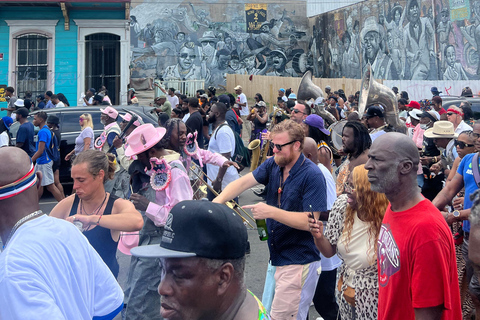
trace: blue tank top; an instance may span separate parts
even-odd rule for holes
[[[113,275],[117,278],[119,271],[119,266],[116,256],[118,242],[113,241],[111,234],[111,230],[100,226],[97,226],[92,229],[83,232],[84,235],[106,264],[110,269]],[[111,214],[114,202],[119,198],[111,194],[110,195],[104,211],[102,215],[107,215]],[[70,216],[77,214],[78,206],[80,200],[76,194],[70,213]]]

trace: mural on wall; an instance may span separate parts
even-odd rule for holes
[[[194,4],[187,1],[179,1],[171,3],[145,2],[134,7],[131,11],[130,27],[132,60],[131,64],[131,78],[156,78],[166,80],[180,80],[205,79],[207,87],[212,85],[216,87],[226,84],[226,74],[272,75],[285,76],[302,76],[307,69],[313,69],[313,55],[309,49],[308,22],[305,12],[306,2],[301,1],[293,5],[281,5],[273,3],[261,4],[242,4],[235,1],[227,3],[216,0],[207,0],[198,4]]]
[[[310,43],[313,44],[312,55],[315,62],[313,74],[317,77],[328,77],[335,78],[342,77],[359,79],[368,63],[371,64],[375,77],[390,80],[465,80],[480,79],[480,0],[432,0],[418,0],[411,0],[395,2],[389,0],[383,1],[365,1],[331,12],[325,13],[314,18]]]

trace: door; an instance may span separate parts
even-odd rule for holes
[[[85,86],[86,90],[93,88],[97,91],[104,85],[108,91],[108,95],[110,98],[113,105],[119,104],[120,100],[120,37],[116,35],[107,33],[98,33],[85,36],[86,50],[86,67]]]

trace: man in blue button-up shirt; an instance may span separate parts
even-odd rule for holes
[[[272,319],[305,319],[314,294],[315,288],[319,275],[317,271],[320,266],[320,255],[309,232],[308,215],[312,210],[317,220],[321,213],[326,211],[326,185],[324,176],[319,168],[302,154],[304,135],[304,127],[291,120],[286,120],[275,126],[271,134],[274,156],[268,159],[254,171],[231,183],[224,190],[213,202],[223,203],[239,195],[244,191],[258,184],[265,184],[267,192],[266,202],[244,207],[250,209],[255,219],[267,219],[268,241],[272,265],[277,267],[275,273],[276,288],[271,313]]]

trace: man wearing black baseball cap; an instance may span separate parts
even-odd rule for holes
[[[368,128],[373,130],[370,135],[372,142],[377,138],[387,132],[384,129],[386,126],[383,110],[380,106],[370,106],[367,110],[365,115]]]
[[[235,211],[222,204],[205,201],[186,200],[179,203],[173,207],[168,216],[160,245],[141,246],[131,249],[132,255],[142,258],[159,258],[163,268],[162,279],[157,290],[161,296],[161,316],[166,319],[183,319],[187,320],[206,319],[231,319],[246,320],[269,319],[267,312],[261,303],[244,285],[245,256],[247,240],[247,232],[242,220]]]

